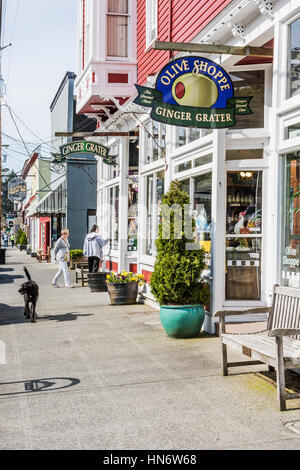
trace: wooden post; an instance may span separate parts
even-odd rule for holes
[[[158,50],[181,51],[201,53],[207,53],[226,54],[230,55],[251,56],[255,56],[271,58],[273,57],[273,49],[270,48],[246,46],[240,47],[225,45],[199,44],[195,43],[167,42],[155,41],[152,46],[153,49]]]
[[[223,343],[222,338],[222,334],[225,333],[225,324],[226,326],[225,320],[225,316],[221,316],[220,320],[221,322],[221,346],[222,358],[222,362],[223,376],[228,376],[227,356],[227,345]]]
[[[277,387],[277,391],[278,399],[281,411],[285,411],[286,409],[285,386],[285,371],[284,367],[283,346],[283,337],[281,336],[276,336],[277,351],[277,355],[276,362],[277,360],[276,369]]]

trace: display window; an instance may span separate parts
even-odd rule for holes
[[[146,150],[144,163],[145,165],[158,160],[164,157],[164,154],[166,146],[166,125],[153,121],[149,121],[145,127],[146,130],[145,135],[146,141],[145,146]]]
[[[261,260],[262,238],[262,171],[250,171],[231,171],[227,173],[227,200],[226,223],[226,275],[225,296],[226,300],[260,300],[261,296]]]
[[[264,109],[265,95],[264,91],[265,85],[265,74],[264,70],[249,70],[247,71],[236,71],[230,74],[234,89],[234,97],[247,97],[251,96],[253,97],[250,102],[250,107],[252,111],[252,114],[244,115],[235,115],[236,123],[232,130],[250,128],[264,128]],[[227,131],[231,133],[231,130]]]
[[[131,181],[128,187],[128,243],[127,247],[128,251],[137,251],[138,243],[138,188],[139,190],[138,183],[138,176],[131,176],[130,181]]]
[[[119,241],[118,226],[119,228],[119,186],[114,186],[108,190],[109,192],[109,199],[108,230],[108,237],[109,247],[113,249],[118,249]]]
[[[300,152],[289,154],[282,157],[282,193],[281,224],[282,230],[281,237],[281,284],[288,287],[300,288]]]
[[[201,129],[195,128],[177,127],[176,130],[176,147],[180,147],[189,143],[197,140],[202,137],[211,133],[212,133],[212,129]]]
[[[108,179],[113,179],[119,177],[120,172],[119,161],[119,142],[118,142],[109,148],[109,155],[116,158],[116,162],[119,164],[116,166],[110,166],[106,165],[108,168]]]
[[[195,226],[195,239],[199,246],[205,250],[205,269],[210,271],[211,267],[211,209],[212,187],[212,173],[211,172],[187,179],[181,181],[183,189],[190,197],[193,214],[196,223]]]
[[[287,93],[287,98],[295,96],[300,93],[300,46],[300,18],[290,24],[289,29],[289,41],[288,70]]]
[[[146,177],[146,189],[147,193],[146,197],[147,215],[146,240],[146,254],[151,255],[156,255],[155,242],[158,234],[158,230],[160,218],[160,206],[162,201],[162,197],[164,193],[164,189],[165,171],[160,171]]]

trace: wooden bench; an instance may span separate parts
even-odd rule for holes
[[[300,393],[285,393],[285,369],[300,367],[300,290],[275,285],[273,291],[272,307],[269,309],[252,309],[245,311],[224,311],[216,312],[214,316],[220,317],[221,325],[221,344],[223,375],[228,376],[228,368],[265,363],[271,368],[276,368],[277,392],[280,409],[282,411],[286,410],[286,399],[300,398]],[[236,315],[256,313],[260,313],[264,311],[269,312],[269,316],[266,331],[261,333],[239,334],[228,334],[225,330],[225,318],[229,315]],[[227,345],[253,360],[234,362],[228,362],[227,357]]]
[[[47,261],[49,264],[50,262],[50,257],[51,259],[50,251],[50,247],[47,247],[46,253],[44,255],[43,250],[39,250],[37,254],[37,258],[38,262]]]
[[[83,288],[84,286],[84,282],[87,282],[87,273],[89,272],[88,269],[88,262],[84,262],[82,261],[80,262],[76,262],[74,263],[75,267],[75,273],[76,283],[78,283],[80,279],[82,283]]]

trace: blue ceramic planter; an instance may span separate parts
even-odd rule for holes
[[[164,329],[168,335],[168,336],[178,338],[187,338],[196,337],[200,331],[204,320],[205,314],[204,307],[199,304],[195,305],[162,305],[160,308],[160,319]]]

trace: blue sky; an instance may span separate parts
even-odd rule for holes
[[[12,42],[13,46],[2,51],[2,75],[6,84],[6,93],[5,98],[12,109],[36,135],[45,141],[50,141],[50,104],[66,72],[71,71],[77,73],[77,0],[3,0],[6,4],[6,12],[4,20],[4,33],[2,39],[2,45]],[[21,169],[26,156],[15,152],[27,153],[23,145],[3,136],[3,143],[9,144],[7,167],[17,170]],[[20,140],[19,136],[6,108],[2,106],[2,132]],[[22,136],[25,141],[35,143],[28,146],[29,151],[33,150],[34,144],[38,145],[39,140],[30,133],[20,121],[16,118]],[[50,149],[45,146],[44,150]]]

